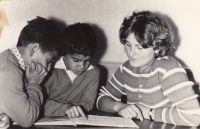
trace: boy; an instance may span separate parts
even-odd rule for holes
[[[43,80],[47,73],[50,68],[52,62],[61,53],[58,53],[62,47],[61,46],[62,42],[61,38],[61,33],[52,21],[39,17],[30,21],[29,21],[27,25],[23,28],[21,32],[18,40],[17,47],[14,46],[13,48],[6,50],[0,54],[0,100],[0,113],[4,113],[10,117],[10,118],[21,126],[26,127],[30,127],[35,121],[39,115],[40,107],[43,101],[43,93],[42,95],[40,84]]]
[[[62,33],[62,39],[63,37],[65,47],[64,48],[66,54],[62,57],[58,61],[55,65],[54,70],[52,74],[45,84],[47,93],[47,100],[45,105],[44,114],[46,116],[62,116],[66,115],[73,118],[81,116],[85,116],[84,111],[89,112],[93,107],[97,92],[98,88],[99,78],[100,73],[98,68],[95,66],[90,64],[90,60],[95,51],[97,47],[97,41],[95,33],[93,29],[86,24],[82,23],[77,23],[67,27]]]

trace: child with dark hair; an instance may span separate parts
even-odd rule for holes
[[[97,48],[97,38],[95,33],[93,29],[88,25],[84,23],[78,23],[71,25],[64,29],[62,33],[62,37],[64,41],[64,45],[65,53],[55,65],[54,69],[52,74],[48,80],[45,84],[47,91],[47,101],[45,105],[44,116],[62,116],[66,115],[73,118],[81,116],[85,116],[84,111],[88,112],[92,110],[97,93],[100,73],[98,68],[94,65],[90,64],[92,56]]]
[[[17,45],[5,51],[0,54],[0,100],[0,113],[4,113],[11,118],[11,120],[24,127],[30,127],[35,121],[38,117],[40,111],[40,107],[43,101],[43,96],[40,85],[44,78],[47,74],[50,69],[52,62],[62,53],[62,47],[61,32],[52,21],[44,18],[38,17],[28,22],[28,24],[21,31]]]

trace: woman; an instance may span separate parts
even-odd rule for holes
[[[171,37],[172,35],[166,22],[156,14],[149,11],[144,11],[140,12],[135,12],[129,17],[125,18],[119,32],[120,41],[125,47],[125,51],[129,60],[121,65],[106,86],[101,88],[101,92],[98,97],[97,104],[98,109],[108,112],[116,112],[120,115],[126,118],[149,119],[160,122],[169,123],[176,125],[194,126],[198,126],[200,122],[199,103],[197,99],[198,95],[195,94],[193,90],[193,83],[188,80],[185,70],[180,65],[177,60],[170,56],[169,55],[169,51],[171,47]],[[127,103],[120,102],[123,95],[127,95]]]

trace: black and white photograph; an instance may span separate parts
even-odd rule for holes
[[[124,128],[145,129],[200,129],[200,56],[199,52],[200,48],[200,1],[196,0],[92,0],[0,0],[0,129],[22,129],[26,128],[35,129],[61,129],[68,128],[73,129],[77,128],[92,129],[100,128],[109,129],[120,129]]]

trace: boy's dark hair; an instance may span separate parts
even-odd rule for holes
[[[78,23],[70,25],[63,30],[62,34],[62,38],[64,41],[64,51],[65,55],[68,54],[81,54],[85,56],[91,56],[95,53],[97,46],[97,38],[94,30],[88,25],[84,23]]]
[[[24,46],[26,46],[31,43],[37,43],[40,45],[41,49],[41,50],[44,54],[46,52],[57,51],[58,55],[61,55],[62,50],[62,45],[61,32],[58,28],[53,22],[52,20],[48,20],[44,18],[40,17],[38,17],[30,21],[28,21],[28,24],[23,28],[21,32],[18,40],[17,47]]]

